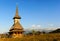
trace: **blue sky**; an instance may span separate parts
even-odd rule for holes
[[[20,22],[22,24],[23,28],[27,29],[28,28],[32,28],[33,26],[39,26],[41,28],[47,28],[54,27],[55,28],[60,27],[60,0],[0,0],[0,32],[8,32],[11,27],[12,26],[14,22],[13,23],[13,18],[15,14],[16,8],[16,3],[18,3],[19,13],[19,14],[22,18]],[[35,27],[37,28],[39,27]]]

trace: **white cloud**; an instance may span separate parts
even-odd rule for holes
[[[45,28],[40,25],[33,25],[35,24],[31,25],[31,27],[27,29],[30,30],[35,30],[44,31],[42,30],[49,31],[55,30],[59,28],[60,28],[60,27],[53,26],[55,25],[53,24],[48,24],[46,28]]]
[[[41,27],[41,25],[37,25],[37,27]]]
[[[32,25],[32,27],[36,27],[36,25]]]
[[[31,29],[41,29],[41,25],[32,25]]]
[[[58,28],[53,28],[55,27],[51,28],[47,28],[44,30],[56,30]]]

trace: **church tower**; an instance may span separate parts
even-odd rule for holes
[[[14,23],[12,27],[10,28],[9,33],[10,37],[13,38],[19,38],[23,37],[23,33],[24,31],[22,26],[19,21],[21,18],[18,13],[18,6],[16,6],[16,13],[14,17],[13,16],[14,22]]]

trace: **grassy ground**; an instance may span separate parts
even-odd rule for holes
[[[46,34],[34,35],[26,35],[22,38],[0,38],[0,41],[60,41],[60,33],[56,33],[54,34]]]

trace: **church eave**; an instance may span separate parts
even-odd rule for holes
[[[21,17],[15,17],[12,19],[21,19]]]

